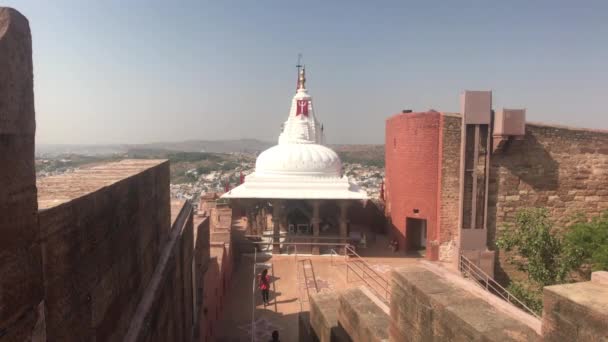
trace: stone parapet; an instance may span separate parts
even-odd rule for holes
[[[608,284],[597,281],[603,274],[595,275],[595,281],[549,286],[543,289],[543,310],[542,333],[546,341],[603,341],[608,340]]]
[[[390,341],[448,341],[459,340],[510,341],[532,341],[539,340],[540,336],[529,327],[521,322],[498,310],[489,303],[458,286],[451,283],[440,276],[420,266],[409,266],[393,271],[392,278],[390,313],[391,318],[390,329]]]
[[[390,320],[388,309],[368,290],[364,287],[346,289],[341,293],[339,297],[338,320],[339,324],[349,336],[353,342],[371,342],[388,341],[389,336],[388,331]]]
[[[38,181],[39,195],[39,206],[40,240],[43,259],[47,338],[52,341],[75,340],[93,340],[102,341],[120,339],[124,337],[134,313],[151,281],[169,237],[171,229],[171,214],[169,194],[169,165],[167,161],[128,160],[114,163],[109,163],[67,174],[44,178]]]
[[[338,322],[338,313],[340,305],[339,298],[341,293],[337,292],[324,292],[316,294],[310,296],[310,326],[315,333],[317,339],[321,342],[334,342],[349,341],[349,337]]]

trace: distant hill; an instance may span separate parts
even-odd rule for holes
[[[252,153],[260,152],[274,145],[274,143],[253,139],[240,139],[236,140],[190,140],[179,142],[164,142],[136,145],[128,145],[132,149],[138,149],[142,148],[149,149],[162,149],[170,151],[193,152],[229,153],[233,152]]]
[[[330,147],[337,152],[343,162],[352,163],[359,163],[365,165],[371,165],[380,167],[384,167],[384,145],[361,144],[363,145],[331,145]]]
[[[240,139],[236,140],[192,140],[177,142],[160,142],[144,144],[118,144],[96,145],[60,144],[40,144],[36,146],[36,155],[39,157],[51,157],[68,154],[75,154],[92,156],[120,154],[126,154],[132,151],[146,151],[190,152],[229,153],[233,152],[250,153],[255,153],[260,152],[274,145],[274,143],[262,141],[254,139]]]
[[[190,140],[178,142],[160,142],[145,144],[86,145],[48,145],[42,144],[36,146],[36,155],[40,158],[51,158],[66,155],[99,156],[118,155],[129,157],[137,157],[141,158],[160,157],[178,152],[197,153],[237,153],[256,154],[276,144],[275,143],[252,139],[238,139],[234,140]],[[352,145],[336,144],[329,146],[336,151],[344,162],[351,163],[359,163],[384,167],[384,145]]]

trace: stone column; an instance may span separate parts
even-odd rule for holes
[[[280,236],[281,226],[284,226],[283,219],[283,201],[277,200],[273,201],[272,200],[273,212],[273,254],[281,254],[280,245]]]
[[[320,241],[314,237],[318,237],[320,234],[320,207],[321,201],[317,200],[313,200],[312,202],[313,214],[312,222],[313,228],[313,243],[316,243]],[[312,254],[315,255],[319,255],[320,253],[320,246],[316,245],[312,245]]]
[[[44,324],[40,324],[44,318],[42,262],[37,213],[38,213],[34,152],[35,121],[31,37],[28,21],[23,15],[11,8],[0,7],[0,256],[0,341],[16,341],[35,340],[44,334]]]
[[[346,239],[348,236],[348,208],[350,205],[350,201],[344,200],[338,203],[340,208],[339,221],[339,234],[342,239],[341,240],[342,243],[346,243],[349,241]]]

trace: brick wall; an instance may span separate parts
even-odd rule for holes
[[[546,207],[559,228],[566,226],[576,214],[581,213],[591,216],[598,215],[601,211],[608,210],[608,140],[608,132],[569,128],[532,124],[527,124],[525,139],[512,141],[501,151],[492,155],[488,210],[488,242],[491,248],[504,229],[512,226],[516,214],[519,209],[529,207]],[[499,256],[499,262],[496,276],[503,282],[512,277],[521,277],[514,267],[505,262],[505,254]]]
[[[43,296],[40,248],[37,239],[38,230],[34,156],[35,116],[34,109],[31,39],[28,20],[14,9],[0,7],[0,236],[0,340],[17,341],[29,340],[39,332],[44,332],[44,327],[36,322],[43,322]]]
[[[99,166],[86,170],[39,180],[40,236],[43,260],[47,334],[48,340],[94,340],[103,341],[119,339],[124,336],[134,313],[151,279],[159,260],[164,244],[168,241],[171,224],[169,201],[169,162],[149,161],[124,161]]]
[[[388,119],[386,123],[385,159],[386,165],[386,210],[391,222],[393,233],[398,237],[400,250],[404,250],[406,234],[406,217],[418,218],[427,220],[427,255],[432,259],[437,259],[436,250],[428,248],[430,242],[438,238],[437,212],[439,164],[440,118],[441,114],[436,112],[400,114]],[[417,215],[413,209],[418,209]]]
[[[461,136],[461,116],[445,114],[442,117],[441,163],[439,222],[439,260],[444,261],[453,261],[457,253],[459,233],[460,170]]]

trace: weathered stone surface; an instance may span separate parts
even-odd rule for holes
[[[37,241],[38,233],[34,153],[35,116],[34,107],[31,38],[28,20],[15,9],[0,7],[0,237],[0,339],[20,341],[31,339],[35,332],[37,322],[43,321],[38,309],[43,298],[42,276],[40,247]]]
[[[110,163],[64,175],[44,178],[38,182],[39,194],[39,207],[40,237],[43,259],[47,336],[49,340],[94,340],[103,341],[119,339],[124,336],[138,304],[152,277],[171,227],[169,199],[169,162],[140,160]]]
[[[591,281],[596,283],[608,286],[608,271],[596,271],[598,272],[593,272],[591,276]]]
[[[544,288],[542,333],[545,341],[608,341],[608,285],[592,281],[588,282],[550,286]]]
[[[339,301],[340,293],[336,292],[324,292],[316,294],[310,296],[310,325],[320,342],[331,342],[350,341],[346,333],[338,323],[338,314],[340,303]]]
[[[338,320],[340,325],[348,335],[352,341],[359,342],[388,341],[388,331],[390,319],[388,312],[382,309],[379,305],[380,301],[377,299],[373,299],[373,295],[365,287],[348,289],[341,292],[339,299]]]
[[[441,150],[440,167],[440,174],[439,215],[438,219],[439,231],[439,260],[446,262],[454,261],[458,254],[457,247],[459,235],[459,202],[460,198],[459,185],[460,181],[461,119],[459,116],[444,114],[441,118],[441,137],[440,146]]]
[[[557,228],[564,228],[580,213],[593,217],[608,209],[608,193],[605,188],[608,183],[608,132],[588,129],[580,129],[527,123],[525,139],[511,141],[505,149],[492,155],[491,164],[488,203],[488,241],[491,247],[502,234],[503,230],[512,227],[518,210],[529,207],[546,207]],[[504,283],[510,279],[520,279],[526,277],[506,261],[507,254],[500,253],[495,277]]]
[[[28,20],[17,11],[11,8],[0,7],[0,118],[0,135],[34,135],[35,131],[32,54],[31,37]]]
[[[193,324],[195,320],[193,308],[195,307],[192,273],[193,257],[193,209],[190,202],[172,202],[172,227],[168,242],[164,246],[158,264],[137,308],[124,341],[192,341]]]
[[[520,322],[497,310],[490,304],[467,291],[449,282],[432,272],[419,266],[410,266],[393,271],[392,278],[390,313],[391,318],[390,331],[390,341],[534,341],[540,338],[532,329]]]

